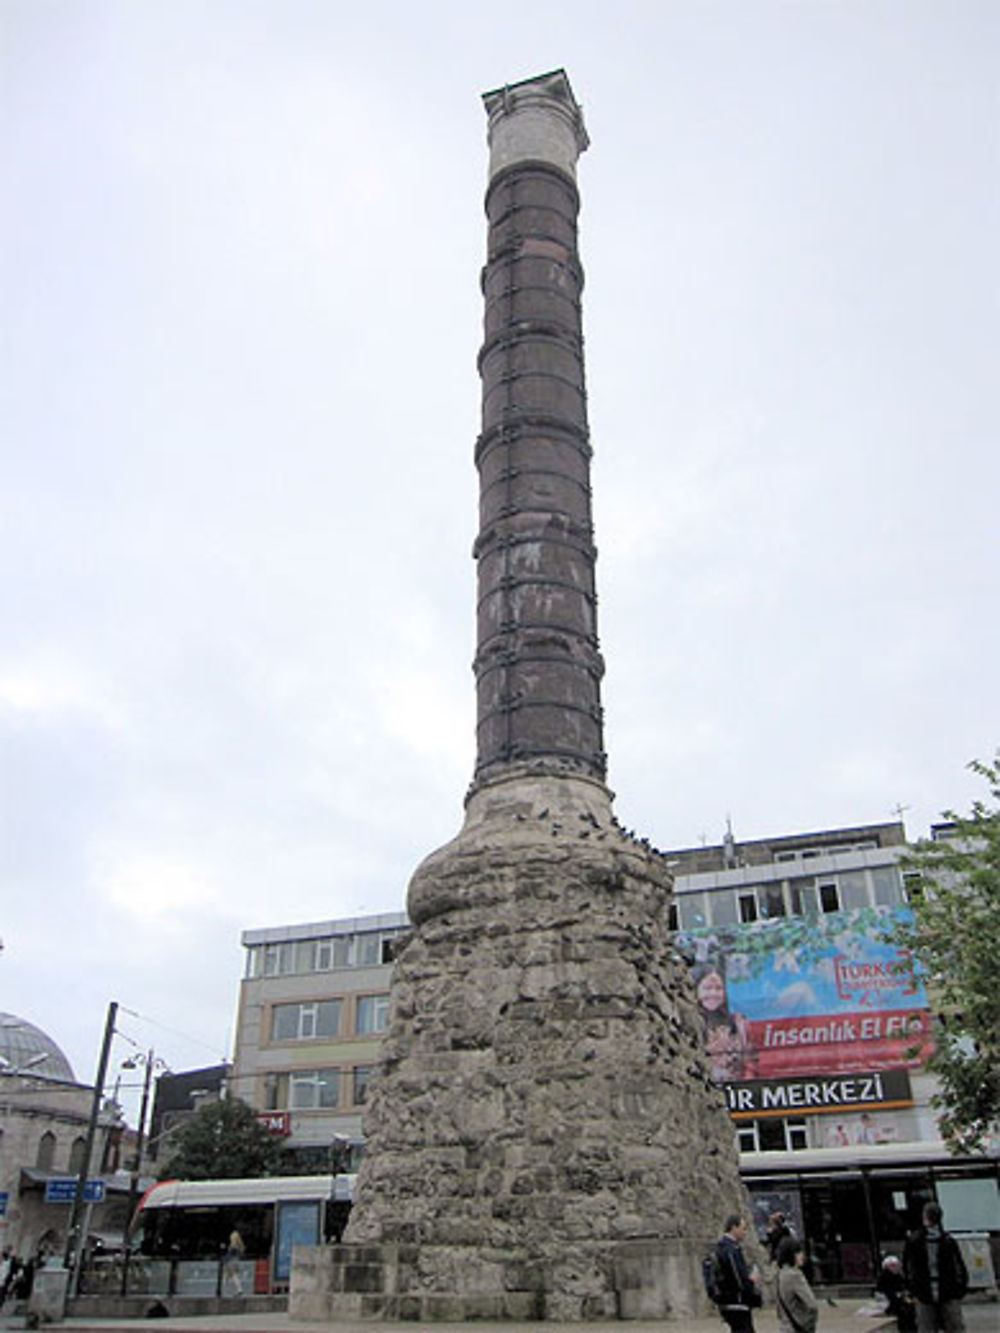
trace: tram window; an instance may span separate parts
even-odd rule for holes
[[[840,902],[837,884],[831,880],[820,884],[818,888],[820,905],[823,912],[827,914],[836,912],[840,910]]]
[[[752,892],[739,895],[739,909],[741,922],[745,924],[754,923],[757,919],[757,905],[755,893]]]

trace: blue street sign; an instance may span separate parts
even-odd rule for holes
[[[54,1177],[46,1181],[45,1203],[74,1203],[77,1187],[77,1177]],[[98,1203],[103,1201],[105,1196],[105,1185],[102,1179],[88,1179],[84,1186],[83,1201],[87,1203]]]
[[[9,1192],[0,1192],[0,1217],[6,1216],[9,1198]]]

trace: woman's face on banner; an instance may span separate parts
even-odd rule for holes
[[[696,992],[700,1007],[709,1012],[714,1012],[724,1007],[726,1002],[726,993],[725,984],[720,974],[713,971],[706,974],[698,983]]]

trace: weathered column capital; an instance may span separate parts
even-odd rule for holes
[[[488,138],[490,150],[489,180],[513,165],[530,162],[543,162],[562,170],[575,181],[577,158],[589,145],[581,108],[575,98],[565,70],[560,69],[485,93],[483,99],[488,116]]]

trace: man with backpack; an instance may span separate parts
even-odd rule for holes
[[[710,1295],[717,1305],[721,1316],[734,1333],[754,1333],[752,1310],[762,1304],[760,1275],[755,1266],[752,1271],[748,1266],[741,1247],[747,1233],[747,1222],[738,1214],[731,1214],[725,1220],[724,1233],[718,1242],[713,1256]]]

